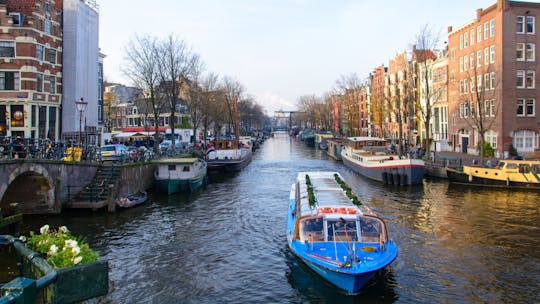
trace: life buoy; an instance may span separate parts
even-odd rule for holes
[[[322,207],[318,208],[318,210],[319,213],[325,213],[323,214],[329,213],[333,213],[337,211],[334,208],[330,207]]]
[[[344,214],[356,214],[357,212],[358,211],[354,208],[349,207],[339,208],[339,213]]]

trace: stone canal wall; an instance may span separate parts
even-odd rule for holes
[[[156,168],[156,165],[151,163],[146,163],[142,164],[128,164],[121,167],[119,180],[118,187],[118,197],[126,196],[126,195],[140,191],[144,191],[150,188],[154,180],[154,172]]]

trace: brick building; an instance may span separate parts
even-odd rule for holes
[[[60,135],[60,112],[62,97],[62,2],[53,0],[44,1],[34,0],[1,0],[0,5],[0,135],[38,138],[48,138],[56,141]]]
[[[453,143],[455,151],[467,153],[477,153],[477,145],[480,141],[480,131],[485,130],[485,138],[496,151],[498,157],[507,156],[512,144],[519,153],[526,156],[535,152],[539,147],[538,141],[540,128],[540,120],[536,110],[540,97],[537,87],[538,61],[537,57],[539,44],[536,17],[540,15],[540,4],[536,3],[499,0],[487,9],[478,9],[474,20],[456,29],[449,27],[448,40],[448,69],[449,141]]]

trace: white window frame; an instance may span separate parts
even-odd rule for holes
[[[525,71],[523,70],[517,70],[516,73],[516,88],[525,88]]]
[[[487,65],[485,66],[489,65],[489,48],[487,47],[485,48],[484,49],[484,65]]]
[[[43,61],[45,51],[45,47],[43,45],[37,44],[36,43],[36,47],[35,58],[40,61]],[[38,49],[40,50],[42,51],[38,51]],[[39,56],[40,55],[42,56]]]
[[[497,141],[498,133],[492,130],[488,130],[485,134],[485,139],[490,145],[493,149],[496,149],[497,147]]]
[[[490,48],[490,63],[495,63],[495,45],[491,45]]]
[[[470,40],[470,44],[471,46],[474,45],[475,41],[475,29],[471,29],[469,33]]]
[[[36,91],[39,92],[43,92],[44,83],[43,74],[39,73],[37,73],[36,76]]]
[[[0,91],[19,91],[20,85],[20,73],[19,71],[9,70],[1,70],[0,73]],[[13,86],[14,88],[11,90],[6,90],[5,87],[6,87],[5,80],[5,73],[14,73],[13,80],[14,81]]]
[[[535,17],[533,16],[527,16],[525,20],[526,20],[526,30],[527,34],[534,35],[535,33]]]
[[[476,42],[479,43],[482,41],[482,26],[480,25],[478,25],[476,31],[477,31],[476,38]]]
[[[495,37],[495,19],[491,19],[490,22],[490,37]]]
[[[525,17],[523,16],[517,16],[516,19],[516,33],[520,34],[524,34],[525,32]]]
[[[490,39],[489,38],[489,22],[485,22],[484,25],[484,40]]]
[[[477,92],[481,92],[482,88],[482,75],[477,75],[477,85],[476,83],[477,88]]]
[[[484,90],[487,91],[490,87],[490,78],[489,73],[485,73],[484,76]]]
[[[463,57],[460,57],[459,60],[459,71],[462,72],[464,71],[463,60],[464,60]]]
[[[516,115],[519,117],[525,117],[525,99],[521,98],[518,98],[517,101],[516,105],[517,105],[516,111]]]
[[[464,49],[463,48],[463,35],[462,33],[459,37],[459,40],[460,50]]]
[[[491,72],[490,75],[490,89],[493,90],[495,89],[495,72]]]
[[[469,39],[468,32],[464,32],[466,33],[463,33],[463,47],[466,48],[469,46]]]
[[[56,77],[52,75],[50,75],[49,78],[49,93],[54,94],[56,93]]]
[[[525,43],[517,43],[516,46],[516,60],[519,61],[525,61]]]
[[[534,89],[535,87],[535,71],[533,70],[527,70],[525,76],[525,85],[527,89]]]
[[[535,99],[533,98],[527,98],[525,104],[525,115],[528,117],[534,117],[535,115]],[[528,111],[531,109],[533,111]]]
[[[474,69],[475,65],[475,54],[473,51],[470,55],[470,63],[469,65],[471,69]]]
[[[526,61],[530,62],[534,62],[535,60],[535,43],[528,43],[525,45],[525,49],[524,52]]]
[[[16,45],[15,41],[0,41],[0,47],[4,48],[9,49],[12,51],[12,56],[0,56],[2,58],[14,58],[16,54]]]

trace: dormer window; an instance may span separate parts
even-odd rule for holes
[[[133,115],[137,115],[138,113],[138,109],[135,105],[132,109],[132,113]]]
[[[22,26],[24,19],[24,15],[20,13],[12,13],[8,14],[12,17],[12,22],[13,26]]]

